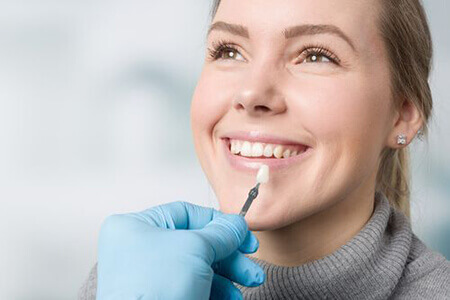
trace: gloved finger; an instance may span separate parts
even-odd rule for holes
[[[214,272],[242,285],[252,287],[257,286],[263,283],[265,279],[265,274],[262,268],[257,264],[240,252],[238,250],[228,257],[222,260],[217,262],[212,265]]]
[[[216,300],[229,299],[243,299],[242,293],[240,291],[231,281],[217,274],[214,274],[211,289],[210,299]]]
[[[244,241],[239,248],[239,250],[243,253],[252,253],[256,252],[259,247],[259,242],[258,240],[250,230],[249,232],[248,230],[247,235]]]
[[[161,228],[174,229],[198,229],[202,228],[217,216],[223,214],[223,213],[213,208],[201,206],[186,202],[178,201],[156,206],[140,212],[129,214],[152,226],[156,226]]]
[[[244,241],[248,230],[247,224],[243,216],[235,214],[223,214],[216,217],[202,229],[198,230],[196,233],[200,235],[205,243],[207,243],[207,247],[205,247],[205,257],[206,261],[210,266],[214,262],[220,261],[230,255],[237,250]]]

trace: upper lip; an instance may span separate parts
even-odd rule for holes
[[[222,135],[221,138],[224,139],[228,138],[229,139],[243,140],[251,142],[258,142],[270,144],[291,145],[301,145],[305,146],[310,147],[310,146],[302,141],[298,141],[296,140],[278,136],[273,134],[265,133],[258,131],[232,131],[234,132],[229,132]]]

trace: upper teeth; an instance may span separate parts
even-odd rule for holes
[[[262,156],[267,157],[286,158],[298,155],[305,151],[306,147],[302,146],[282,145],[272,144],[268,144],[256,142],[253,143],[248,141],[234,140],[230,140],[231,147],[230,149],[231,153],[235,154],[239,154],[246,157],[258,157]]]

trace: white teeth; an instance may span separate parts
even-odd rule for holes
[[[241,150],[242,146],[242,142],[240,141],[234,141],[236,142],[235,145],[235,149],[237,155]]]
[[[273,153],[273,145],[269,144],[267,144],[264,149],[263,154],[266,157],[272,157]]]
[[[279,159],[292,157],[303,153],[306,149],[297,150],[290,149],[282,145],[267,144],[258,142],[253,143],[248,141],[236,140],[230,140],[230,151],[232,154],[239,155],[246,157],[265,157],[270,158],[274,157]]]
[[[250,142],[246,141],[244,141],[242,145],[242,147],[240,153],[243,156],[247,157],[251,157],[252,155],[252,147]]]
[[[231,146],[230,150],[232,154],[237,154],[238,152],[236,150],[236,146],[235,148],[236,144],[236,141],[231,141]]]
[[[251,153],[253,157],[258,157],[263,155],[263,145],[260,143],[254,143],[252,147],[252,151]]]
[[[283,153],[283,147],[279,145],[277,145],[273,151],[274,156],[277,158],[281,158]]]

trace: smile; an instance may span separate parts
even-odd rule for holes
[[[239,155],[245,157],[275,158],[279,159],[283,158],[287,158],[299,155],[307,150],[307,146],[301,145],[285,145],[269,144],[257,142],[252,142],[233,139],[230,139],[230,151],[232,154]]]
[[[295,165],[304,159],[311,151],[311,147],[299,144],[280,144],[266,143],[255,141],[248,141],[241,139],[221,138],[223,150],[228,161],[232,167],[240,171],[255,172],[260,166],[262,163],[268,165],[271,171],[274,171]]]

